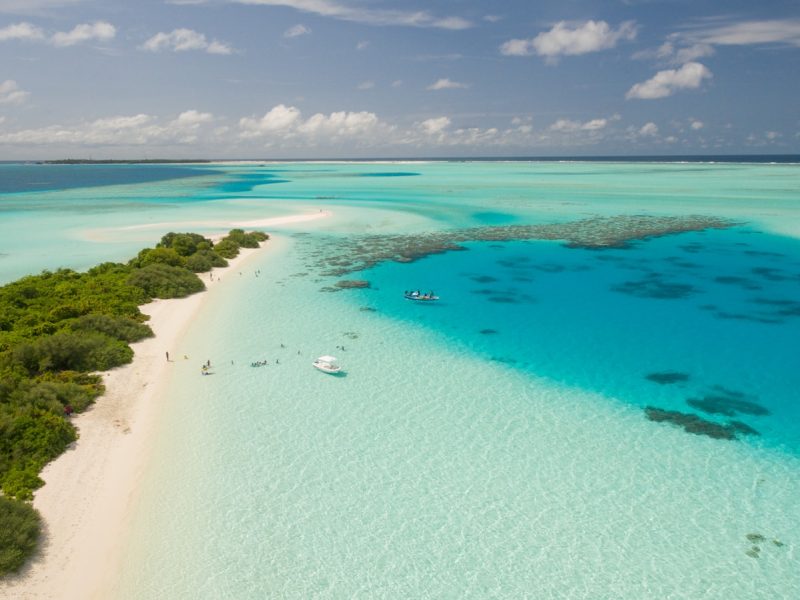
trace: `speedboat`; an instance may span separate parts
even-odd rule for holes
[[[426,294],[423,294],[418,291],[408,292],[407,290],[404,294],[404,297],[409,300],[426,302],[435,301],[439,300],[439,297],[435,295],[431,292]]]
[[[343,372],[341,366],[338,365],[335,357],[326,355],[318,358],[311,364],[319,370],[331,374],[338,374]]]

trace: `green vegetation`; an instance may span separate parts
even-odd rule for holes
[[[241,229],[232,229],[228,235],[215,244],[213,249],[216,253],[224,258],[231,259],[237,256],[240,248],[255,248],[259,246],[259,243],[269,239],[268,235],[262,232],[254,232],[246,233]]]
[[[27,503],[0,496],[0,539],[0,577],[17,570],[23,565],[25,561],[35,550],[40,535],[41,523],[41,518],[38,512]]]
[[[131,362],[134,353],[129,344],[153,335],[139,306],[157,298],[180,298],[203,290],[205,286],[196,274],[228,263],[211,241],[195,233],[168,233],[155,248],[146,248],[126,264],[104,263],[82,273],[66,269],[29,276],[0,287],[0,490],[0,576],[19,567],[35,547],[39,529],[39,516],[26,502],[43,483],[39,476],[41,469],[77,439],[77,432],[68,417],[74,412],[81,412],[105,391],[101,377],[92,372],[106,370]],[[252,247],[267,238],[266,234],[234,230],[220,243],[237,255],[240,247]]]

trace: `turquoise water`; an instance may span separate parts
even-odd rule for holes
[[[796,341],[800,332],[800,242],[791,228],[800,222],[800,167],[793,165],[491,163],[214,165],[214,173],[185,179],[1,196],[0,275],[126,256],[181,222],[214,231],[213,221],[254,219],[326,208],[335,214],[330,220],[282,227],[272,249],[213,290],[202,313],[174,354],[190,360],[176,362],[156,441],[154,463],[145,477],[116,593],[119,598],[563,597],[576,598],[788,598],[800,595],[800,417]],[[612,250],[570,249],[557,242],[468,243],[466,251],[434,255],[412,263],[384,263],[351,276],[370,281],[370,289],[320,292],[339,278],[322,275],[319,260],[356,235],[407,234],[474,226],[556,222],[618,214],[717,215],[738,221],[732,229],[667,236]],[[644,406],[690,412],[723,424],[733,417],[760,432],[732,442],[696,435],[645,419]],[[348,375],[335,379],[312,370],[310,360],[327,352],[339,356]],[[45,250],[69,243],[65,251],[26,257],[23,229],[46,232]],[[710,398],[738,401],[736,415],[710,414],[690,405]],[[402,299],[403,289],[436,290],[440,303],[421,306]],[[678,372],[679,381],[658,384],[647,375]],[[198,365],[211,358],[216,375],[199,378]],[[7,202],[30,203],[31,211],[6,211]],[[250,363],[264,358],[270,366],[252,369]]]

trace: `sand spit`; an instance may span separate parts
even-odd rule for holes
[[[205,292],[181,299],[157,300],[142,307],[156,336],[132,345],[136,356],[131,364],[102,373],[107,391],[90,409],[73,418],[81,437],[63,455],[45,467],[41,475],[47,484],[36,492],[34,506],[41,512],[45,523],[40,554],[16,576],[0,581],[0,598],[19,600],[70,600],[107,599],[116,579],[123,541],[126,537],[141,480],[151,457],[152,443],[160,408],[166,400],[164,392],[173,360],[184,360],[178,349],[182,338],[208,296]],[[267,241],[258,249],[244,249],[227,267],[213,270],[213,281],[205,273],[202,277],[209,290],[224,284],[227,274],[240,269],[255,254],[269,249],[271,242]],[[281,224],[308,221],[309,216],[281,217]],[[270,219],[250,223],[247,227],[265,227],[276,222]],[[315,212],[314,219],[331,214]]]

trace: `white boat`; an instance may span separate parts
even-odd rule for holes
[[[418,291],[411,291],[413,292],[406,291],[404,293],[404,297],[409,300],[425,302],[436,301],[440,298],[431,292],[423,294]]]
[[[343,372],[341,366],[338,365],[335,357],[325,355],[327,356],[322,356],[316,359],[312,364],[317,369],[330,374],[338,374]]]

